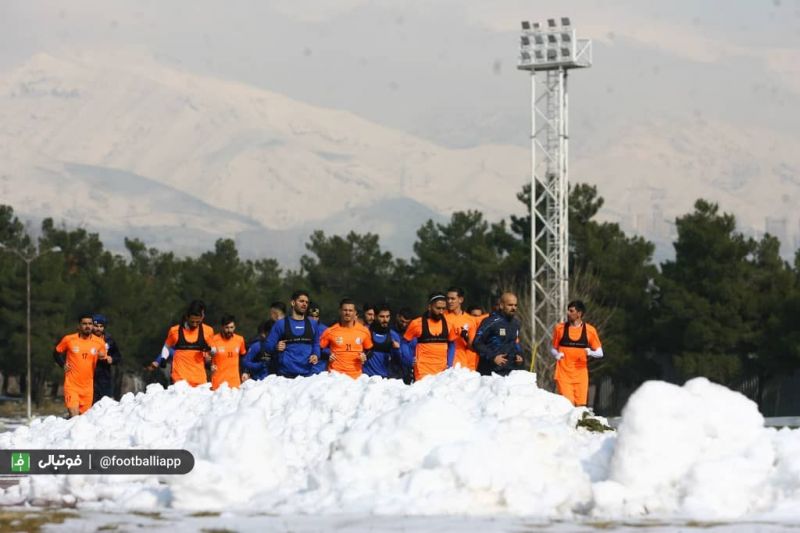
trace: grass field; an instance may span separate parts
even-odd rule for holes
[[[32,414],[34,417],[39,416],[48,416],[53,415],[58,416],[62,416],[66,414],[66,409],[62,401],[45,400],[38,406],[35,404],[32,405]],[[0,417],[9,418],[14,418],[25,417],[27,408],[24,398],[20,400],[4,401],[0,402]]]

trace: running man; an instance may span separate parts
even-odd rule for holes
[[[172,370],[171,375],[173,383],[184,380],[192,387],[207,383],[205,364],[210,361],[210,347],[208,343],[214,336],[213,328],[203,323],[205,315],[205,303],[199,300],[195,300],[190,303],[182,323],[171,327],[168,332],[161,354],[151,365],[151,369],[156,369],[168,360],[172,351]]]
[[[376,318],[369,328],[373,345],[372,349],[367,354],[367,360],[363,367],[363,372],[369,376],[380,376],[386,378],[402,378],[402,368],[400,358],[400,334],[390,328],[391,318],[391,310],[388,305],[384,304],[377,308]]]
[[[213,336],[210,342],[212,357],[211,375],[212,379],[212,390],[218,389],[223,383],[227,383],[230,388],[236,388],[240,386],[242,381],[246,380],[249,376],[240,372],[240,357],[246,354],[245,342],[243,337],[235,333],[236,325],[234,316],[226,313],[221,320],[221,332]]]
[[[455,328],[450,328],[444,315],[446,308],[446,295],[439,293],[434,293],[429,296],[428,311],[410,322],[403,336],[404,342],[408,344],[416,341],[416,346],[413,352],[413,358],[414,380],[418,381],[426,376],[439,373],[452,366],[454,355],[454,342],[459,335]]]
[[[446,292],[446,299],[447,309],[445,316],[450,327],[457,329],[459,336],[455,341],[453,367],[460,366],[473,371],[477,371],[478,361],[478,355],[472,348],[472,343],[474,339],[477,328],[474,318],[463,310],[464,296],[464,290],[458,287],[451,287]]]
[[[56,363],[64,369],[64,400],[70,418],[84,413],[92,406],[94,397],[94,376],[97,362],[107,360],[104,342],[94,334],[94,322],[92,314],[84,314],[79,317],[78,332],[64,336],[56,346],[53,354]]]
[[[278,375],[289,378],[312,375],[314,366],[319,360],[319,331],[318,324],[306,316],[310,300],[307,291],[297,290],[291,295],[291,314],[276,321],[265,343],[264,349],[268,352],[278,355]]]
[[[366,351],[371,349],[373,345],[370,332],[367,328],[357,322],[357,316],[356,305],[352,299],[346,298],[340,301],[339,310],[340,319],[337,323],[328,327],[320,340],[320,349],[330,348],[330,356],[328,370],[343,373],[355,379],[362,375],[363,363],[367,360]]]
[[[567,307],[567,322],[556,324],[553,331],[553,345],[551,349],[551,353],[557,362],[554,376],[559,394],[566,397],[576,406],[586,406],[588,398],[589,377],[588,370],[588,357],[600,358],[604,355],[598,334],[595,327],[582,320],[586,310],[585,304],[578,299],[569,303]]]
[[[493,373],[505,376],[515,369],[519,369],[523,362],[522,352],[519,341],[520,321],[516,316],[518,301],[516,295],[510,292],[505,292],[500,297],[497,305],[498,309],[481,322],[473,342],[473,347],[480,356],[479,369],[482,374],[489,375]]]
[[[105,361],[98,361],[95,369],[94,382],[94,403],[96,403],[104,397],[114,398],[114,382],[113,378],[112,365],[119,365],[122,359],[122,355],[114,338],[108,333],[107,328],[108,319],[102,314],[94,314],[93,319],[94,325],[93,332],[104,344],[107,357]]]

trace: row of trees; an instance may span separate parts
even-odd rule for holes
[[[63,252],[44,255],[32,264],[33,381],[35,397],[41,396],[43,382],[60,378],[50,356],[54,341],[74,326],[76,314],[85,310],[101,311],[111,318],[110,328],[124,350],[127,369],[138,370],[159,351],[167,326],[177,320],[187,301],[200,297],[208,303],[208,319],[213,323],[224,312],[233,312],[239,319],[239,329],[248,336],[264,318],[269,302],[285,298],[295,287],[307,288],[323,310],[323,318],[334,319],[337,300],[346,295],[360,301],[388,300],[395,308],[406,305],[421,312],[428,291],[454,285],[464,287],[468,300],[488,307],[503,288],[527,292],[530,255],[530,215],[490,224],[478,211],[455,212],[448,223],[425,222],[419,229],[411,260],[399,259],[381,248],[378,235],[353,233],[343,236],[314,232],[309,238],[298,270],[283,270],[274,259],[242,260],[232,240],[218,240],[214,249],[192,259],[153,249],[138,240],[125,240],[125,256],[107,251],[97,234],[56,225],[52,219],[45,219],[36,245],[10,206],[0,206],[0,242],[11,248],[30,251],[59,246]],[[790,265],[779,257],[779,242],[774,237],[748,238],[737,230],[734,216],[720,212],[717,205],[699,199],[692,212],[676,219],[675,259],[656,265],[653,260],[654,245],[641,237],[626,235],[618,225],[595,220],[604,202],[593,186],[577,185],[570,190],[571,292],[589,303],[589,320],[598,324],[607,356],[592,369],[595,378],[607,376],[628,389],[651,377],[681,381],[701,374],[729,386],[754,375],[762,379],[791,372],[800,365],[800,329],[792,326],[794,311],[800,310],[800,256]],[[25,265],[15,255],[0,252],[0,369],[4,374],[25,372]],[[537,359],[537,371],[546,383],[553,363],[546,355]],[[517,195],[528,206],[529,187]]]

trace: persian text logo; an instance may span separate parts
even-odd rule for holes
[[[19,453],[12,453],[11,458],[11,472],[30,472],[30,453],[21,452]]]

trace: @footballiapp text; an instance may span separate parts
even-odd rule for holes
[[[21,450],[0,450],[0,475],[18,474],[29,475],[45,474],[156,475],[179,475],[189,473],[194,467],[194,458],[188,450],[112,450],[86,450],[64,449],[55,450],[33,449]]]

